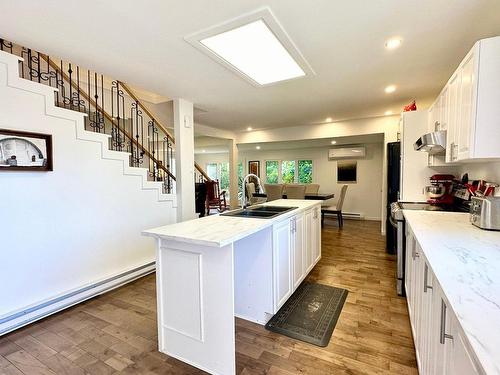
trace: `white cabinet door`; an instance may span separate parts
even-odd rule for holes
[[[305,258],[306,274],[310,272],[314,266],[313,249],[313,238],[312,234],[313,222],[313,214],[312,210],[306,211],[304,216],[305,224],[305,252],[306,256]]]
[[[292,293],[292,245],[292,221],[288,219],[277,223],[273,227],[273,248],[274,288],[274,301],[275,313],[289,297]]]
[[[431,364],[432,374],[439,375],[449,375],[450,340],[447,336],[450,325],[449,313],[447,314],[448,307],[445,301],[443,292],[442,291],[437,283],[435,283],[433,291],[432,323],[432,328],[430,336],[430,347],[432,355],[431,360]]]
[[[448,84],[449,99],[448,100],[448,115],[447,138],[447,162],[453,162],[458,160],[458,134],[460,126],[460,105],[459,98],[460,100],[461,77],[460,71],[456,71],[450,80]]]
[[[313,264],[316,264],[320,260],[321,256],[321,215],[319,207],[313,208],[311,233],[312,237],[312,250]]]
[[[420,350],[419,348],[420,356],[420,369],[423,374],[430,374],[432,366],[432,351],[431,346],[432,324],[433,316],[432,318],[433,298],[433,286],[434,282],[432,273],[425,258],[422,258],[422,263],[423,269],[420,270],[422,274],[421,295],[422,297],[421,302],[420,323],[419,331],[416,335],[420,336],[419,342]]]
[[[293,220],[293,233],[294,231],[293,240],[293,286],[294,290],[298,287],[304,278],[306,274],[306,251],[304,231],[305,222],[303,214],[298,214]]]
[[[459,125],[456,131],[457,135],[456,140],[458,147],[456,156],[458,160],[467,159],[469,158],[470,145],[471,139],[471,133],[475,126],[475,120],[472,115],[473,111],[474,89],[474,82],[475,78],[474,73],[474,54],[472,50],[467,56],[460,68],[461,79],[459,107],[460,117]]]
[[[405,288],[410,315],[412,314],[413,306],[412,301],[413,293],[412,295],[413,273],[412,271],[413,267],[413,256],[415,241],[414,237],[408,225],[406,227],[406,239],[405,270]]]
[[[481,373],[477,368],[474,360],[468,349],[468,347],[460,329],[459,324],[453,314],[450,314],[450,327],[451,335],[453,338],[449,344],[451,347],[449,353],[449,375],[478,375]]]

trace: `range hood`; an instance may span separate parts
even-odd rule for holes
[[[422,136],[415,142],[414,147],[415,150],[428,152],[431,155],[444,153],[446,149],[446,131],[437,131],[435,132],[428,133]]]

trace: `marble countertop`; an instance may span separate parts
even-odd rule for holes
[[[403,210],[404,215],[423,251],[425,256],[462,328],[484,371],[488,374],[500,374],[500,232],[482,230],[469,223],[469,214],[458,213]]]
[[[222,247],[261,230],[272,225],[277,222],[313,207],[321,205],[320,201],[306,200],[281,199],[270,202],[264,203],[264,205],[297,207],[298,208],[275,217],[266,219],[262,218],[257,218],[237,217],[214,215],[173,224],[142,231],[143,235],[155,237],[169,240],[215,247]]]

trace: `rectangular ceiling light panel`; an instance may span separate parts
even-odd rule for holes
[[[310,67],[271,12],[268,7],[255,12],[195,34],[185,38],[192,45],[208,54],[216,60],[251,82],[258,86],[267,85],[282,81],[305,76],[314,73]]]
[[[201,40],[201,43],[244,74],[248,76],[259,84],[264,85],[276,82],[304,76],[306,74],[267,26],[263,20],[259,20],[232,30]]]

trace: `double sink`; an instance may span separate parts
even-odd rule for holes
[[[254,218],[262,218],[266,219],[273,218],[289,211],[296,209],[297,207],[271,206],[266,206],[260,205],[257,206],[236,210],[231,211],[221,214],[221,216],[245,217]]]

